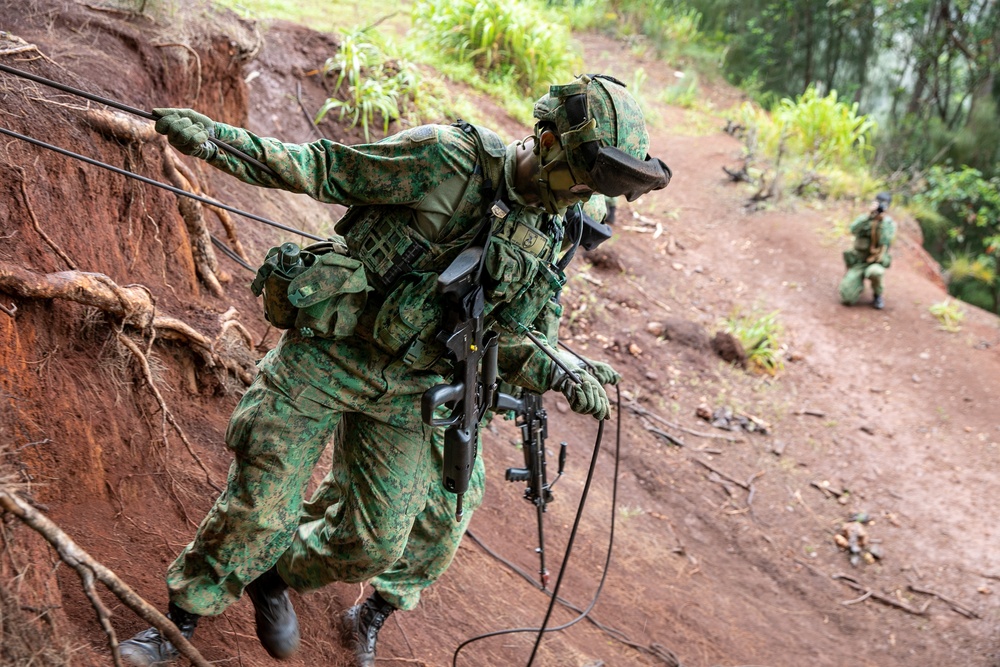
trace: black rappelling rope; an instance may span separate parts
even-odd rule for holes
[[[219,202],[155,180],[73,152],[47,143],[31,137],[0,127],[0,134],[7,135],[55,152],[142,182],[195,200],[265,224],[286,231],[319,241],[325,241],[329,239],[309,233],[227,205]]]
[[[561,597],[556,598],[561,605],[579,614],[578,618],[559,628],[548,628],[546,632],[552,632],[572,625],[584,619],[616,640],[642,653],[659,659],[669,667],[682,667],[680,660],[667,648],[657,643],[652,643],[647,646],[634,641],[627,636],[623,631],[600,622],[590,616],[590,612],[594,607],[601,592],[609,569],[614,540],[618,484],[618,469],[620,458],[621,432],[621,389],[616,386],[618,414],[615,456],[615,468],[612,495],[612,511],[608,550],[600,583],[592,601],[587,608],[583,609]],[[470,530],[466,530],[468,537],[492,557],[523,578],[538,590],[548,595],[552,593],[540,587],[534,579],[518,566],[502,556],[489,547]],[[539,628],[523,629],[523,631],[537,632]],[[564,345],[571,353],[576,354],[573,350]]]
[[[482,634],[464,641],[458,646],[453,654],[452,667],[457,667],[458,656],[462,649],[469,644],[492,637],[520,633],[537,633],[536,642],[526,667],[531,667],[542,638],[545,633],[559,631],[569,628],[585,618],[614,636],[612,632],[588,617],[596,605],[604,585],[609,570],[614,541],[621,439],[621,396],[618,388],[617,399],[618,409],[614,471],[611,510],[611,524],[607,554],[601,579],[591,602],[585,610],[579,610],[558,596],[558,591],[565,573],[588,495],[603,438],[604,420],[599,423],[599,428],[590,465],[574,523],[553,592],[543,591],[552,598],[541,628],[531,627],[507,629]],[[547,627],[556,601],[578,612],[579,616],[565,624],[551,628]],[[488,552],[496,556],[469,531],[467,531],[471,538]],[[619,632],[619,639],[625,643],[631,643]],[[521,574],[531,581],[530,577]]]
[[[6,65],[0,64],[1,71],[71,94],[150,120],[156,121],[160,118],[152,113],[129,105],[106,98],[36,75]],[[218,139],[213,137],[209,140],[220,149],[233,155],[255,166],[274,178],[280,179],[277,173],[266,164],[238,149]]]
[[[233,250],[230,248],[222,241],[215,236],[210,234],[211,241],[221,252],[238,264],[251,272],[256,273],[256,269],[248,263]]]

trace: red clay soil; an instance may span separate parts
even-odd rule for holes
[[[623,408],[614,548],[608,579],[591,617],[616,633],[584,621],[543,639],[535,665],[829,666],[1000,665],[1000,555],[992,499],[998,496],[1000,337],[997,318],[970,306],[960,333],[941,332],[927,307],[946,296],[912,222],[903,218],[883,311],[836,302],[844,239],[829,240],[834,221],[855,216],[862,206],[779,203],[769,211],[747,213],[748,192],[730,183],[720,167],[737,163],[739,142],[721,131],[722,119],[652,103],[661,118],[652,129],[652,150],[675,170],[670,187],[620,209],[616,235],[601,256],[581,257],[567,290],[564,338],[586,355],[612,362],[623,374],[622,390],[649,418]],[[160,609],[165,606],[164,568],[189,539],[217,493],[164,418],[137,368],[116,341],[114,319],[78,304],[0,294],[0,305],[18,312],[0,317],[0,476],[9,475],[80,545]],[[42,0],[0,3],[0,45],[0,61],[140,107],[193,106],[214,117],[292,142],[316,138],[301,106],[315,110],[326,94],[323,81],[308,74],[336,48],[336,39],[283,23],[261,28],[227,15],[209,20],[199,10],[164,18],[120,14],[83,4]],[[158,313],[179,318],[213,338],[220,314],[235,306],[261,353],[275,342],[247,288],[249,273],[220,257],[231,278],[219,299],[199,283],[174,196],[10,139],[0,149],[0,261],[44,274],[69,269],[55,245],[81,270],[104,273],[120,284],[145,284],[157,299]],[[33,531],[8,515],[0,533],[0,657],[14,665],[14,644],[30,646],[37,664],[111,665],[108,640],[76,576]],[[395,615],[380,635],[380,664],[449,665],[457,644],[482,632],[539,625],[549,599],[467,539],[453,566],[414,612]],[[156,341],[151,349],[161,394],[216,484],[224,479],[229,460],[222,435],[241,386],[174,341]],[[162,154],[157,144],[127,145],[92,130],[81,118],[80,100],[1,75],[0,125],[161,180]],[[471,524],[476,537],[531,574],[537,570],[535,511],[501,472],[521,459],[514,424],[496,418],[484,438],[490,481],[485,503]],[[560,596],[586,608],[600,581],[609,541],[616,422],[607,427],[589,498]],[[549,569],[557,573],[593,452],[597,424],[550,398],[550,451],[566,440],[570,458],[545,523]],[[780,310],[787,367],[774,377],[749,373],[719,361],[704,342],[735,307]],[[350,665],[338,643],[334,617],[363,593],[360,586],[336,585],[294,600],[303,624],[304,648],[287,665]],[[284,193],[261,191],[202,169],[210,194],[252,212],[312,230],[326,230],[342,211]],[[240,601],[219,618],[203,620],[194,642],[209,661],[255,667],[272,664],[255,639],[250,602]],[[629,79],[636,67],[646,68],[648,97],[673,80],[671,68],[635,58],[625,46],[601,37],[585,39],[588,67]],[[535,635],[524,633],[483,640],[462,650],[460,665],[526,664]],[[859,512],[879,560],[852,565],[833,537]],[[716,429],[694,415],[701,404],[752,415],[770,425],[767,435]],[[240,236],[252,259],[285,237],[240,219]],[[147,625],[102,589],[119,641]],[[651,321],[695,329],[686,339],[653,335]],[[333,140],[356,141],[359,133],[325,122],[320,130]],[[507,117],[494,121],[510,139],[528,132]],[[716,84],[720,106],[739,97]],[[574,617],[558,606],[553,626]],[[648,429],[667,431],[680,446]]]

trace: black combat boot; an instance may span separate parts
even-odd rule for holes
[[[150,628],[121,643],[118,649],[124,665],[131,667],[158,667],[169,664],[179,656],[178,650],[155,628]],[[193,635],[197,624],[200,617],[184,610],[172,603],[169,606],[168,616],[174,623],[186,639],[190,639]]]
[[[341,618],[342,643],[346,648],[354,653],[356,658],[356,667],[375,667],[375,651],[378,632],[391,613],[396,609],[381,597],[376,590],[369,598],[362,603],[354,606],[342,613]]]
[[[286,659],[298,650],[300,642],[299,624],[288,594],[288,586],[278,573],[274,566],[251,583],[245,589],[255,607],[256,633],[262,645],[271,656],[278,659]]]
[[[880,310],[884,308],[885,304],[883,296],[880,294],[874,296],[873,304],[872,304],[874,308]]]

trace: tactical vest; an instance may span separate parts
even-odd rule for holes
[[[504,178],[506,145],[493,131],[466,123],[455,124],[475,139],[479,159],[447,228],[451,237],[429,241],[415,228],[412,208],[398,205],[372,205],[351,207],[335,228],[345,239],[350,256],[361,262],[374,293],[360,318],[356,333],[389,354],[398,355],[416,371],[431,368],[445,373],[444,348],[436,339],[442,310],[436,292],[436,277],[475,239]],[[561,224],[548,219],[552,229],[544,230],[528,223],[524,207],[514,205],[505,218],[491,217],[492,233],[485,256],[486,316],[509,330],[531,325],[548,300],[562,288],[566,277],[553,263],[561,241]],[[452,224],[463,219],[474,222],[464,227]]]

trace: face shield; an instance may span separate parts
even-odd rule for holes
[[[534,116],[540,121],[536,124],[536,134],[541,135],[547,128],[558,136],[558,146],[543,146],[542,140],[535,144],[540,161],[540,186],[546,206],[584,201],[595,191],[611,197],[624,196],[630,202],[650,191],[665,188],[673,174],[665,163],[647,154],[648,140],[641,110],[619,81],[602,75],[580,76],[576,82],[563,86],[552,86],[549,93],[536,103]]]

